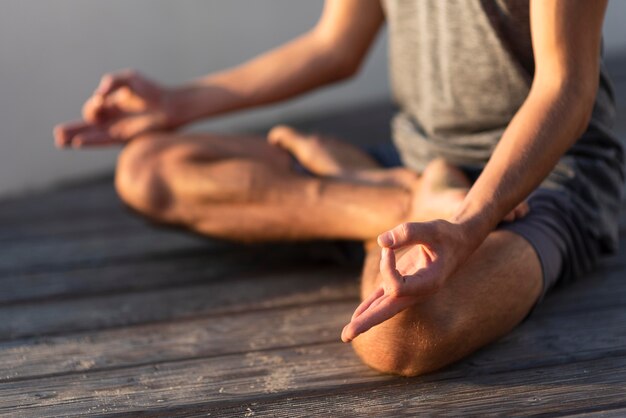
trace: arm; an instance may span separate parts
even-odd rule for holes
[[[550,1],[531,1],[531,28],[536,70],[532,86],[528,97],[509,125],[480,177],[469,192],[453,222],[460,223],[470,223],[480,231],[480,243],[510,210],[520,202],[544,180],[566,150],[570,148],[586,129],[590,119],[598,86],[601,31],[607,1],[562,0]]]
[[[351,77],[359,68],[385,18],[378,0],[327,0],[319,22],[311,31],[280,47],[257,57],[241,66],[202,78],[174,90],[171,97],[175,110],[175,125],[180,125],[194,120],[227,112],[281,101],[325,85]]]
[[[509,125],[480,177],[472,187],[455,215],[449,220],[404,224],[379,236],[379,243],[383,248],[381,263],[382,286],[360,305],[341,336],[344,341],[349,341],[359,334],[436,292],[481,244],[507,213],[533,191],[550,172],[563,154],[585,130],[590,119],[598,84],[601,28],[607,1],[563,0],[532,0],[531,5],[531,27],[536,69],[532,87],[526,100]],[[399,248],[404,252],[396,261],[396,253]]]
[[[55,129],[56,144],[61,147],[77,147],[123,143],[145,132],[176,128],[203,118],[238,110],[285,100],[324,85],[347,78],[356,73],[384,20],[383,13],[378,0],[327,0],[321,18],[312,30],[292,41],[237,67],[204,77],[177,88],[166,88],[133,71],[126,71],[105,75],[96,91],[83,107],[84,122],[60,124]]]

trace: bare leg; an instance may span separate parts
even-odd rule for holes
[[[283,149],[268,144],[264,138],[244,136],[208,135],[176,135],[163,133],[147,135],[132,141],[120,155],[116,177],[116,186],[121,197],[132,207],[154,220],[183,225],[203,234],[244,241],[327,238],[369,239],[407,219],[411,204],[411,191],[401,185],[389,184],[358,183],[339,178],[320,178],[300,175],[292,169],[292,157]]]
[[[355,183],[382,185],[394,185],[413,190],[416,184],[417,174],[405,168],[383,168],[369,155],[360,149],[340,140],[313,134],[304,134],[284,125],[280,125],[273,128],[268,135],[269,142],[286,150],[297,158],[300,163],[311,172],[319,176],[343,180]]]
[[[519,236],[509,231],[494,231],[462,268],[452,277],[440,291],[426,301],[410,308],[358,337],[353,342],[353,346],[363,361],[372,367],[383,372],[406,375],[415,375],[430,372],[456,361],[511,331],[527,314],[539,296],[542,284],[542,272],[537,255],[529,243]],[[433,216],[437,208],[444,213],[446,205],[429,206],[427,202],[436,202],[445,190],[436,186],[450,180],[445,170],[433,170],[428,180],[425,174],[422,180],[422,194],[415,197],[422,200],[422,207],[428,212],[425,216]],[[380,283],[379,265],[380,259],[380,249],[374,241],[366,245],[367,252],[362,281],[362,298],[368,296]],[[449,194],[445,197],[452,205],[454,197]]]

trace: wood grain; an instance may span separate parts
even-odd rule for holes
[[[467,374],[461,366],[419,378],[407,379],[384,376],[369,370],[359,362],[348,346],[340,343],[330,343],[296,348],[249,352],[245,354],[204,359],[186,360],[156,365],[12,382],[0,386],[1,412],[10,411],[19,406],[21,411],[30,415],[51,416],[58,414],[69,416],[87,412],[100,413],[159,410],[200,408],[206,413],[213,411],[228,416],[230,411],[248,407],[257,414],[280,416],[327,414],[332,416],[401,413],[407,416],[449,412],[468,414],[490,413],[494,414],[578,412],[592,407],[609,409],[624,406],[624,394],[626,390],[626,357],[610,357],[549,367],[534,368],[496,374]]]
[[[44,269],[38,272],[14,272],[0,276],[0,289],[10,289],[10,292],[0,292],[0,305],[104,294],[198,284],[244,272],[255,272],[266,276],[273,272],[315,269],[335,266],[350,268],[357,272],[360,267],[357,260],[345,251],[347,247],[330,243],[279,244],[246,246],[224,245],[205,251],[177,251],[173,248],[163,253],[151,254],[154,247],[150,246],[133,258],[126,254],[116,259],[101,255],[90,263],[78,261],[72,265],[59,264],[53,269]],[[103,248],[107,255],[112,253]]]
[[[178,320],[204,315],[220,315],[252,309],[272,308],[301,304],[351,299],[356,302],[358,295],[358,282],[354,272],[343,269],[320,269],[307,272],[276,274],[266,277],[256,274],[230,278],[211,283],[177,288],[171,288],[44,302],[27,303],[0,307],[0,340],[10,340],[34,336],[54,335],[89,330],[95,330],[167,320]]]
[[[214,316],[88,332],[38,339],[19,340],[0,344],[0,381],[75,372],[161,363],[183,358],[196,358],[310,344],[337,340],[342,327],[350,317],[357,301],[327,302],[317,304]],[[626,309],[614,308],[600,311],[536,319],[525,323],[506,337],[464,361],[464,367],[491,373],[554,365],[618,355],[626,355]]]

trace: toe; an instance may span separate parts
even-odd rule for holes
[[[268,132],[267,139],[270,144],[288,147],[292,143],[295,138],[299,136],[298,132],[294,129],[286,125],[277,125]]]

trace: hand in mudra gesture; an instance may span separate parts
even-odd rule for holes
[[[391,318],[400,312],[420,302],[437,292],[460,266],[478,246],[476,240],[470,239],[466,227],[442,220],[417,223],[405,223],[379,236],[378,242],[382,249],[380,267],[381,282],[374,292],[359,305],[353,315],[349,324],[344,327],[341,340],[348,342],[373,327]]]
[[[55,127],[55,139],[57,146],[78,148],[86,146],[97,146],[124,143],[141,134],[150,131],[169,129],[172,127],[171,112],[169,108],[169,95],[168,90],[138,72],[131,70],[126,70],[116,73],[105,75],[96,90],[83,106],[83,121],[61,124]]]

